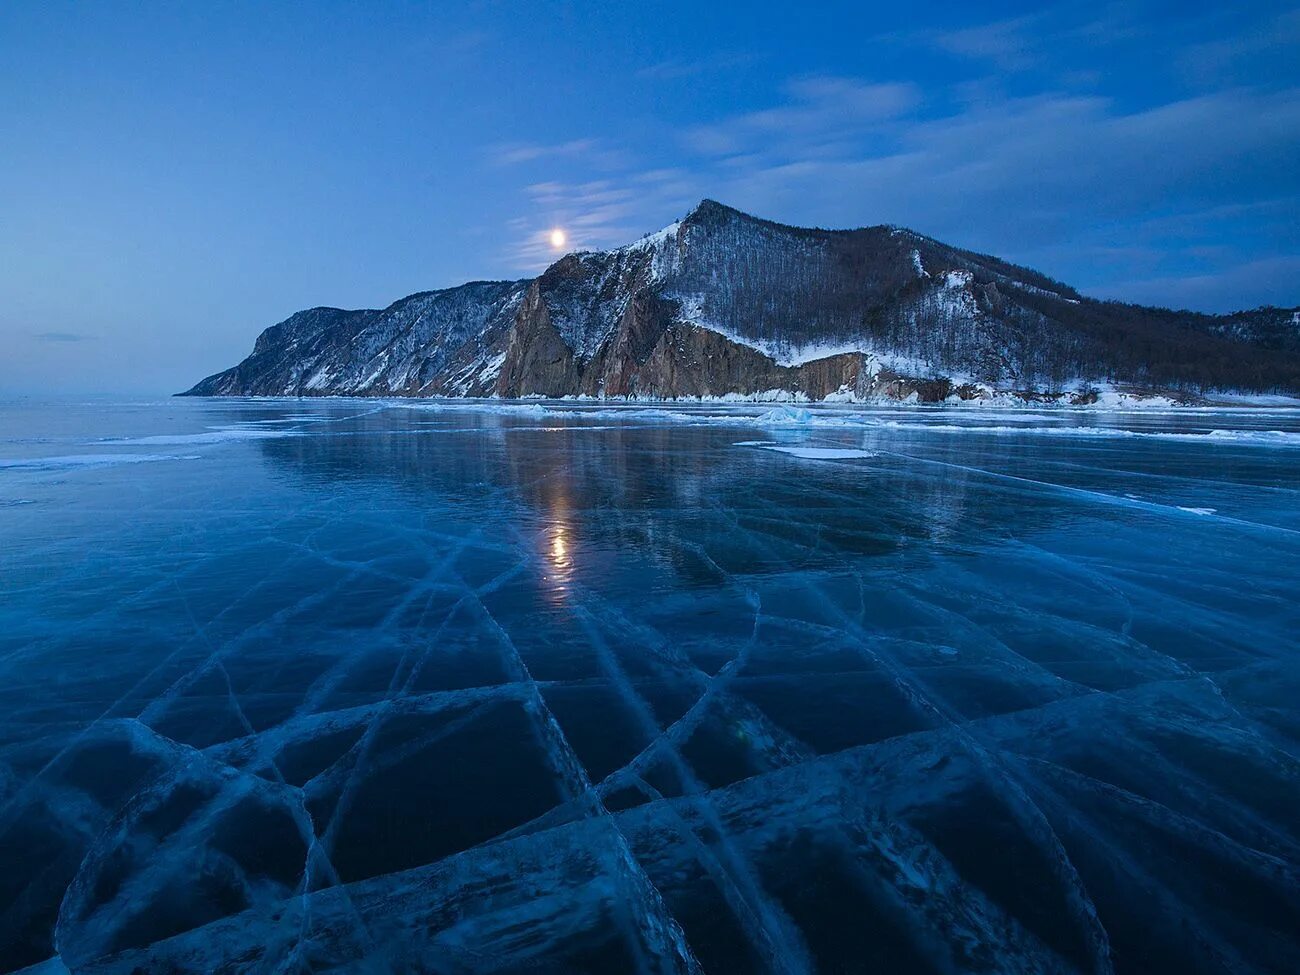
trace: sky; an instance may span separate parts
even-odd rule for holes
[[[781,222],[837,228],[889,223],[1037,268],[1094,296],[1218,312],[1265,304],[1300,305],[1300,6],[1266,3],[919,4],[743,2],[197,3],[9,1],[0,5],[0,394],[176,391],[243,358],[261,329],[306,306],[381,307],[406,294],[475,280],[532,276],[557,257],[548,232],[564,227],[570,249],[616,246],[670,223],[705,196]]]

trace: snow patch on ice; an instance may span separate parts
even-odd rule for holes
[[[1217,429],[1204,432],[1139,431],[1116,427],[1088,426],[1048,426],[951,424],[889,420],[879,425],[886,428],[922,432],[966,434],[1017,435],[1138,439],[1151,438],[1186,443],[1210,443],[1223,442],[1300,447],[1300,433],[1292,431],[1232,430]]]
[[[491,415],[534,417],[548,416],[554,413],[564,413],[562,409],[549,409],[538,402],[508,402],[489,400],[468,400],[408,401],[393,401],[387,405],[391,408],[405,409],[423,412],[472,412]]]
[[[805,459],[830,460],[871,458],[877,455],[869,451],[860,449],[832,447],[796,446],[766,441],[744,441],[735,443],[734,446],[753,447],[778,452]]]
[[[143,445],[203,445],[244,440],[259,440],[298,436],[303,434],[292,430],[270,430],[241,426],[235,427],[215,427],[205,433],[183,434],[168,434],[131,438],[116,438],[99,441],[103,443]]]
[[[1300,397],[1275,394],[1243,393],[1216,393],[1206,394],[1207,399],[1213,402],[1264,407],[1300,407]]]
[[[20,469],[43,470],[102,467],[170,460],[198,459],[192,456],[186,456],[155,454],[85,454],[35,458],[0,458],[0,469]]]
[[[787,407],[780,407],[766,412],[753,419],[755,423],[762,425],[811,425],[816,419],[811,411],[807,409],[794,409]]]
[[[1095,405],[1104,409],[1127,408],[1163,408],[1176,406],[1178,402],[1168,396],[1157,394],[1139,394],[1110,386],[1099,386]]]

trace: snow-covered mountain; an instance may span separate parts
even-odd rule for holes
[[[351,311],[320,307],[299,312],[266,330],[257,338],[252,355],[235,367],[205,379],[189,391],[187,395],[484,395],[492,393],[505,339],[527,289],[524,282],[475,282],[446,290],[420,293],[401,299],[382,311]]]
[[[948,246],[906,229],[884,226],[842,231],[797,228],[764,221],[706,199],[679,222],[620,249],[568,254],[531,282],[481,282],[410,296],[379,312],[312,308],[264,331],[243,363],[199,382],[187,395],[635,396],[651,398],[786,394],[816,399],[977,397],[998,389],[1040,394],[1078,393],[1087,383],[1106,381],[1180,390],[1223,389],[1300,392],[1300,311],[1269,308],[1222,317],[1095,301],[1035,271]]]

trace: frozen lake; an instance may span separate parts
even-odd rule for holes
[[[1300,410],[1116,412],[896,408],[168,400],[0,404],[0,971],[87,972],[1075,972],[1102,973],[1295,972],[1300,955]]]

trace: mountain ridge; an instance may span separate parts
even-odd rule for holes
[[[1263,308],[1220,316],[1093,300],[1040,272],[959,248],[893,224],[843,229],[799,228],[759,218],[706,198],[679,221],[619,248],[566,253],[532,280],[474,282],[408,295],[381,309],[306,308],[260,333],[251,355],[234,367],[206,378],[182,395],[574,396],[659,398],[786,395],[809,399],[980,398],[1006,391],[1034,398],[1086,397],[1093,382],[1121,383],[1188,394],[1212,389],[1300,393],[1300,309]]]

